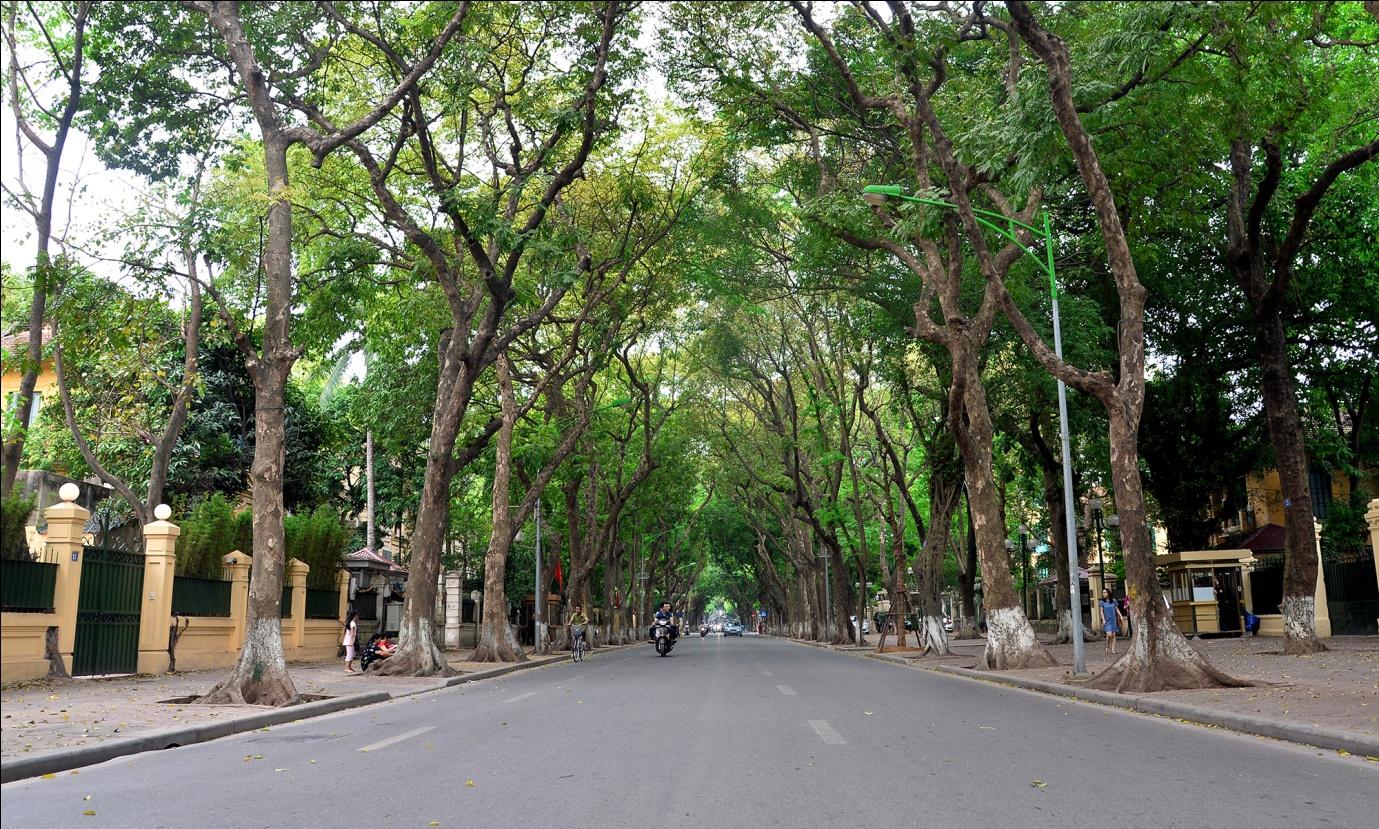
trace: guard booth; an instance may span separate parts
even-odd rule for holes
[[[1181,632],[1189,636],[1240,635],[1243,631],[1243,610],[1252,605],[1247,574],[1256,562],[1250,550],[1229,550],[1189,551],[1159,555],[1156,560],[1167,583],[1166,595],[1175,621]]]

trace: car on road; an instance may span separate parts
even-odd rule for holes
[[[862,629],[864,635],[870,632],[870,620],[864,619],[862,623]],[[857,617],[853,614],[850,618],[851,625],[855,626],[857,622]]]
[[[742,624],[738,622],[731,622],[723,625],[723,632],[724,636],[742,636],[744,628]]]

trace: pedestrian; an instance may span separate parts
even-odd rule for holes
[[[1121,611],[1124,622],[1124,630],[1123,635],[1128,638],[1133,632],[1131,628],[1130,605],[1128,595],[1124,595],[1118,600],[1118,604]]]
[[[345,651],[344,656],[348,673],[355,673],[353,663],[356,657],[357,625],[357,611],[350,610],[347,615],[342,642]]]
[[[1106,635],[1106,654],[1116,654],[1116,638],[1120,630],[1121,613],[1118,604],[1113,597],[1109,589],[1103,588],[1099,604],[1103,620],[1103,630]]]

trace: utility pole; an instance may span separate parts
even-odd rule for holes
[[[534,645],[536,653],[543,654],[547,653],[546,642],[546,626],[543,614],[543,601],[545,590],[542,580],[541,512],[541,501],[538,497],[535,506],[535,573],[536,581],[534,591]]]

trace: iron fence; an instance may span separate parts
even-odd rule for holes
[[[210,617],[229,617],[231,601],[231,581],[181,576],[175,576],[172,597],[172,614],[179,616]]]
[[[335,590],[329,590],[313,588],[306,588],[305,615],[307,619],[337,619],[339,611],[339,592]]]
[[[58,568],[57,564],[21,558],[0,558],[0,608],[7,612],[45,613],[52,612],[54,593]]]

